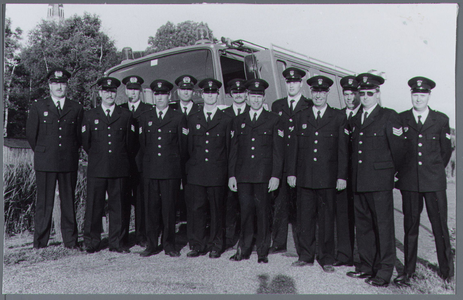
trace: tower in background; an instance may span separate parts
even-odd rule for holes
[[[48,5],[47,20],[61,21],[64,20],[64,11],[63,4],[50,4]]]

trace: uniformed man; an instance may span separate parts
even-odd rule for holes
[[[224,221],[223,216],[224,198],[228,180],[227,171],[231,126],[231,117],[217,107],[219,92],[222,83],[212,78],[206,78],[200,82],[199,86],[202,90],[202,97],[204,101],[204,110],[190,116],[188,122],[188,140],[189,158],[186,169],[188,183],[185,190],[188,195],[188,205],[191,216],[187,225],[193,227],[187,231],[191,234],[189,238],[191,251],[186,256],[191,257],[197,257],[210,251],[209,258],[220,258],[223,247],[224,237],[223,225]],[[209,237],[206,236],[206,215],[210,216]]]
[[[348,169],[347,188],[337,193],[337,197],[335,209],[336,213],[336,231],[337,241],[336,246],[337,250],[336,255],[336,260],[332,266],[353,266],[353,254],[355,237],[354,220],[354,196],[352,190],[351,176],[352,170],[352,166],[350,158],[352,154],[352,145],[349,138],[348,149],[349,158],[348,163]],[[355,76],[350,75],[342,78],[340,81],[343,91],[343,96],[346,107],[341,111],[345,112],[347,120],[347,129],[350,136],[355,118],[360,108],[360,99],[358,96],[358,83]]]
[[[257,229],[256,240],[258,263],[268,263],[268,253],[271,240],[270,233],[270,193],[278,188],[283,168],[284,146],[284,131],[279,116],[262,108],[265,98],[265,90],[268,86],[267,81],[260,79],[248,80],[246,84],[250,106],[249,113],[241,114],[233,119],[231,149],[229,161],[229,188],[238,194],[240,204],[241,220],[241,233],[237,252],[229,259],[236,261],[249,258],[252,251],[252,242],[254,235],[254,218],[256,218]]]
[[[448,117],[443,113],[429,109],[428,104],[432,90],[436,85],[434,81],[424,77],[414,77],[408,81],[411,91],[412,109],[402,112],[400,116],[404,127],[406,158],[399,170],[396,187],[401,190],[403,203],[404,225],[404,249],[405,264],[404,269],[394,281],[400,285],[408,285],[410,278],[414,276],[417,258],[418,237],[420,222],[420,216],[423,209],[423,198],[424,198],[436,245],[440,274],[443,279],[447,280],[453,276],[453,268],[451,256],[451,248],[447,223],[447,216],[446,177],[445,168],[449,161],[452,153],[450,130]]]
[[[346,117],[342,111],[332,108],[326,103],[329,89],[333,82],[330,78],[323,76],[314,76],[306,81],[311,88],[313,107],[300,111],[296,117],[296,123],[294,145],[288,159],[288,184],[294,188],[297,184],[297,229],[299,245],[298,250],[299,259],[291,266],[302,266],[313,264],[316,254],[318,261],[325,272],[334,272],[335,251],[334,227],[336,190],[342,190],[346,188],[348,156],[347,150],[349,133],[346,129]],[[318,248],[315,235],[318,224]]]
[[[131,112],[125,109],[115,105],[117,90],[121,83],[118,79],[110,77],[103,77],[96,82],[100,88],[99,95],[102,100],[101,105],[85,112],[82,128],[83,146],[88,155],[87,184],[87,198],[84,228],[84,240],[89,254],[100,250],[102,219],[105,203],[105,194],[108,193],[109,222],[109,251],[123,253],[130,253],[122,239],[126,235],[124,223],[124,210],[129,207],[126,190],[130,173],[130,163],[129,158],[133,153],[133,147],[135,143],[135,128]]]
[[[352,139],[353,147],[352,160],[353,170],[352,181],[354,193],[354,198],[356,233],[360,263],[354,271],[346,273],[349,277],[366,278],[367,283],[374,286],[384,287],[389,284],[392,274],[396,257],[395,252],[394,214],[393,200],[394,175],[404,156],[403,129],[398,114],[393,110],[379,106],[380,96],[379,86],[384,83],[384,78],[368,73],[363,73],[356,77],[359,84],[359,93],[362,106],[362,115],[357,118],[353,126]]]
[[[282,75],[285,77],[288,96],[284,98],[275,101],[272,105],[272,112],[277,113],[280,117],[286,134],[285,139],[285,162],[288,158],[288,152],[290,154],[291,140],[294,136],[293,132],[295,128],[295,115],[300,111],[313,105],[312,101],[306,98],[302,94],[302,80],[306,72],[297,68],[289,67],[283,71]],[[273,243],[269,253],[278,253],[285,252],[287,248],[288,222],[292,223],[293,235],[296,246],[298,246],[296,228],[297,227],[296,220],[296,189],[289,186],[287,182],[287,168],[285,163],[284,171],[281,184],[277,196],[275,200],[273,217],[272,236]]]
[[[142,165],[143,153],[139,149],[138,134],[136,136],[134,154],[137,156],[130,156],[130,174],[127,192],[127,199],[135,208],[135,228],[136,244],[142,246],[146,246],[146,236],[143,203],[144,202],[143,195]],[[125,85],[125,92],[128,98],[128,102],[120,106],[131,111],[135,124],[135,130],[138,133],[138,121],[141,115],[145,112],[152,109],[152,105],[142,102],[141,99],[142,85],[144,81],[140,76],[132,75],[124,78],[121,83]],[[130,206],[123,211],[128,213],[127,214],[124,219],[125,232],[127,233],[124,238],[124,243],[128,244],[128,238],[130,218]]]
[[[226,203],[225,208],[225,249],[232,248],[237,242],[240,230],[239,227],[240,223],[239,214],[239,203],[238,194],[227,189]],[[233,104],[223,111],[233,118],[243,113],[248,113],[249,109],[249,106],[246,102],[246,86],[245,88],[246,81],[243,79],[234,79],[228,82],[228,90],[233,100]]]
[[[78,234],[74,204],[78,165],[78,150],[81,144],[81,134],[80,129],[83,116],[83,107],[78,103],[66,98],[67,83],[72,74],[62,68],[54,68],[47,75],[50,92],[50,96],[43,100],[33,102],[30,108],[26,128],[26,135],[29,143],[34,153],[34,168],[36,172],[37,193],[33,247],[38,249],[46,247],[49,239],[56,186],[56,181],[58,181],[61,210],[61,231],[65,248],[78,249]]]
[[[178,110],[185,114],[188,121],[189,116],[199,111],[201,111],[201,107],[197,104],[193,102],[192,98],[193,98],[194,87],[197,83],[197,79],[190,75],[183,75],[178,77],[175,81],[175,83],[178,87],[177,91],[180,101],[179,100]]]
[[[181,254],[175,247],[175,202],[178,196],[187,150],[187,140],[188,130],[185,115],[178,111],[170,109],[168,105],[173,84],[165,80],[157,79],[152,82],[150,86],[154,95],[156,108],[142,114],[139,120],[139,131],[140,143],[144,153],[143,162],[146,231],[147,237],[147,248],[139,255],[146,257],[157,254],[162,250],[158,243],[159,236],[162,229],[162,242],[166,255],[177,258]]]

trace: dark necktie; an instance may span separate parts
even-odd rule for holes
[[[290,100],[290,114],[292,115],[294,110],[294,106],[293,108],[295,100]]]
[[[418,122],[417,126],[418,125],[417,127],[418,131],[421,131],[423,126],[423,124],[421,120],[422,116],[420,115],[418,115]]]
[[[257,119],[257,112],[255,112],[253,117],[252,121],[253,125],[256,121]]]
[[[241,113],[241,108],[238,108],[238,112],[237,115],[240,115]]]
[[[130,111],[134,112],[135,110],[135,108],[133,104],[132,106],[132,110]]]
[[[362,126],[364,124],[368,116],[368,112],[365,112],[364,115],[363,121],[362,122]]]
[[[57,102],[57,106],[58,114],[61,116],[62,111],[59,99]]]
[[[351,120],[353,116],[353,112],[352,110],[349,114],[348,119],[349,120]]]
[[[321,117],[321,111],[319,110],[318,109],[316,121],[318,127]]]
[[[163,113],[161,110],[159,113],[159,120],[161,123],[162,119]]]
[[[106,112],[107,121],[109,122],[110,120],[110,109],[107,109]]]
[[[208,124],[211,120],[211,116],[212,112],[207,112],[207,116],[206,121]]]
[[[185,107],[187,106],[183,107],[184,111],[184,114],[187,115],[187,107]]]

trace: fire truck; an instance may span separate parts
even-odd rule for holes
[[[323,75],[332,79],[335,84],[331,87],[328,99],[328,104],[333,107],[340,108],[344,107],[341,88],[339,82],[342,77],[348,75],[353,75],[355,72],[304,55],[272,44],[270,49],[244,40],[233,40],[222,38],[220,42],[214,43],[206,39],[198,41],[195,45],[179,47],[147,55],[136,59],[132,59],[131,48],[123,48],[124,61],[106,71],[104,75],[117,78],[121,80],[127,76],[138,75],[144,79],[142,101],[149,103],[154,103],[153,95],[149,85],[154,79],[163,79],[173,83],[177,77],[186,74],[192,75],[199,81],[205,78],[214,78],[223,83],[220,90],[218,103],[221,108],[232,104],[232,99],[226,88],[229,81],[236,78],[249,79],[260,78],[265,80],[269,83],[269,87],[266,91],[266,102],[267,108],[271,107],[272,102],[287,95],[285,79],[282,75],[283,70],[289,67],[296,67],[307,72],[304,82],[302,92],[307,98],[311,98],[309,86],[305,82],[308,78],[318,75]],[[120,104],[128,101],[124,91],[125,85],[120,85],[115,103]],[[195,88],[193,95],[193,102],[202,104],[201,92],[199,88]],[[173,90],[170,104],[178,103],[179,99],[177,93]]]

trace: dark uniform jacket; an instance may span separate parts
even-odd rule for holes
[[[51,98],[33,102],[29,112],[26,128],[26,135],[29,143],[34,153],[34,167],[36,171],[53,172],[68,172],[77,171],[79,154],[78,150],[81,145],[81,125],[83,117],[83,107],[78,103],[69,99],[65,100],[61,115],[59,116],[57,108]]]
[[[202,111],[202,105],[196,104],[198,103],[193,103],[193,105],[190,111],[186,116],[187,121],[188,120],[190,116],[200,111]],[[174,107],[173,105],[174,109],[175,110],[184,114],[184,112],[181,108],[180,101],[178,101]]]
[[[222,110],[226,113],[226,114],[233,118],[236,117],[235,112],[233,108],[233,105],[230,106]],[[250,106],[246,104],[244,110],[244,112],[241,112],[241,114],[248,113],[250,109]]]
[[[404,128],[406,157],[403,164],[399,168],[397,188],[403,190],[421,192],[432,192],[446,189],[446,177],[445,168],[449,161],[452,153],[452,149],[450,136],[449,119],[445,114],[430,109],[427,117],[420,132],[418,131],[416,122],[412,110],[408,110],[401,113],[400,116]]]
[[[281,119],[282,125],[285,131],[285,161],[289,160],[288,159],[289,152],[288,150],[291,144],[291,138],[295,139],[293,132],[295,128],[295,115],[300,111],[309,107],[313,107],[313,102],[302,95],[297,104],[292,113],[291,114],[290,110],[287,97],[277,100],[272,103],[271,111],[278,114]],[[285,164],[284,171],[287,172],[287,168]]]
[[[181,179],[187,154],[187,140],[188,130],[185,116],[181,112],[173,110],[169,108],[161,121],[159,119],[155,108],[146,113],[142,114],[139,120],[139,135],[141,148],[144,153],[143,162],[143,170],[145,178],[158,179]]]
[[[344,112],[332,108],[328,106],[318,125],[311,107],[301,111],[296,118],[296,122],[297,126],[293,133],[298,137],[294,139],[295,145],[290,148],[289,162],[288,167],[288,176],[297,176],[297,185],[306,188],[318,189],[327,188],[336,188],[337,179],[342,179],[347,180],[348,160],[348,147],[349,133],[346,127],[346,117]]]
[[[200,111],[189,117],[188,124],[188,146],[189,158],[186,168],[188,183],[204,186],[226,186],[228,179],[228,159],[230,144],[230,140],[231,124],[232,118],[218,108],[213,118],[208,124],[203,111]]]
[[[236,177],[238,183],[267,183],[272,176],[281,179],[283,169],[284,147],[284,131],[279,116],[264,109],[255,124],[252,123],[249,113],[241,114],[233,119],[231,146],[229,162],[229,177]]]
[[[133,172],[142,172],[143,160],[143,152],[139,148],[139,138],[138,140],[139,124],[138,126],[140,116],[144,113],[154,108],[154,106],[146,103],[140,102],[138,107],[132,114],[133,119],[135,127],[135,133],[136,131],[134,146],[135,144],[134,150],[135,156],[130,156],[130,164]],[[129,110],[129,103],[125,103],[120,105],[120,107],[124,108]]]
[[[129,177],[129,157],[133,154],[133,150],[135,138],[135,125],[134,125],[131,112],[116,105],[109,121],[101,105],[97,107],[85,112],[82,128],[83,147],[88,154],[88,168],[87,175],[91,177],[112,178]]]
[[[398,114],[394,110],[381,107],[378,105],[366,119],[363,125],[361,125],[361,118],[362,110],[358,111],[352,131],[352,141],[353,151],[352,155],[353,175],[352,182],[354,192],[368,192],[392,190],[394,187],[394,175],[397,169],[403,161],[405,152],[403,130]]]

